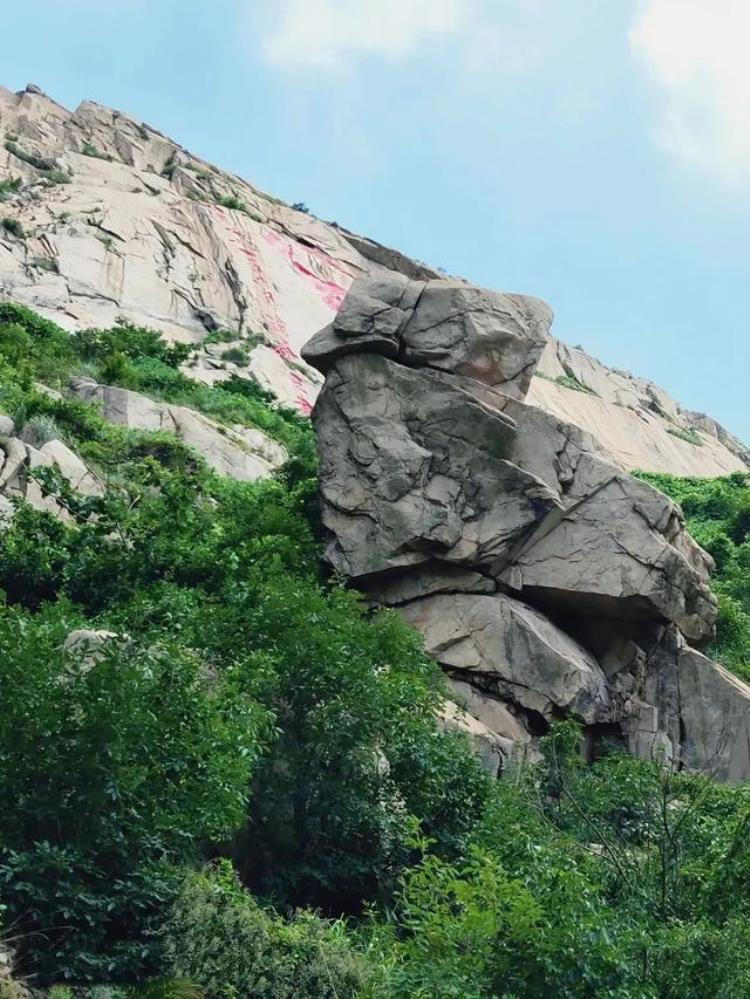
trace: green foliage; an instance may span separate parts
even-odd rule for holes
[[[21,189],[22,185],[22,177],[16,177],[14,178],[8,178],[0,181],[0,203],[7,201],[10,197]]]
[[[77,613],[63,604],[33,616],[20,609],[4,608],[0,613],[0,672],[3,695],[0,714],[0,891],[22,936],[28,933],[24,957],[38,976],[79,980],[121,979],[152,962],[156,947],[143,938],[144,928],[157,917],[175,887],[170,865],[194,858],[196,841],[226,838],[240,821],[247,800],[249,771],[259,750],[263,712],[232,686],[232,677],[209,680],[198,657],[174,643],[147,644],[111,638],[94,651],[65,652],[64,639],[77,622]]]
[[[226,999],[231,996],[246,999],[344,999],[357,995],[368,971],[363,958],[356,953],[344,924],[340,921],[328,922],[309,912],[297,912],[289,922],[261,905],[241,887],[229,863],[224,861],[213,868],[191,876],[186,882],[165,926],[165,960],[172,973],[195,982],[207,999]]]
[[[515,992],[529,980],[534,958],[532,949],[539,936],[540,911],[532,895],[520,881],[510,880],[496,856],[477,846],[470,848],[465,860],[456,866],[429,853],[404,879],[396,898],[395,917],[384,923],[374,921],[367,957],[378,970],[362,994],[369,999],[479,999],[508,993],[528,995],[527,991]]]
[[[308,422],[294,410],[278,405],[271,394],[263,390],[253,381],[236,377],[221,386],[207,387],[186,376],[178,369],[189,357],[192,348],[184,344],[169,344],[155,331],[122,322],[110,329],[92,329],[71,334],[23,307],[12,303],[0,303],[0,357],[5,356],[15,369],[13,379],[37,380],[52,387],[65,388],[70,374],[84,369],[105,384],[119,385],[173,403],[192,407],[223,423],[257,427],[286,446],[294,455],[303,452],[313,461],[312,432]],[[0,381],[0,405],[3,401],[4,388]],[[44,404],[36,400],[32,403],[37,409]],[[7,396],[9,373],[4,390]]]
[[[214,344],[218,343],[231,342],[237,338],[237,334],[230,331],[229,330],[217,329],[208,334],[203,341],[204,345]]]
[[[577,391],[584,392],[595,395],[597,394],[591,387],[582,382],[572,374],[567,373],[553,377],[540,371],[536,371],[535,376],[552,382],[562,387]]]
[[[17,140],[6,138],[5,145],[5,149],[18,159],[41,171],[52,171],[56,168],[54,161],[30,152],[19,146]]]
[[[235,194],[222,196],[218,200],[218,204],[229,209],[247,213],[247,205],[240,199]]]
[[[694,428],[686,428],[679,426],[671,426],[666,429],[669,434],[695,446],[703,446],[704,441]]]
[[[392,612],[376,613],[321,568],[313,438],[307,420],[281,407],[253,381],[237,378],[207,389],[182,374],[188,348],[167,344],[154,332],[125,325],[71,335],[22,307],[0,302],[0,407],[37,444],[58,434],[81,455],[103,483],[102,495],[80,496],[51,468],[35,470],[39,487],[67,511],[65,522],[20,503],[0,539],[0,894],[20,943],[21,975],[43,983],[122,982],[126,990],[100,986],[98,998],[356,996],[365,999],[612,996],[624,999],[750,995],[750,792],[610,753],[588,766],[579,753],[580,733],[573,723],[555,725],[542,743],[544,762],[510,769],[500,782],[487,776],[460,737],[439,732],[436,721],[444,693],[440,671],[424,657],[419,641]],[[35,381],[65,389],[69,375],[83,368],[102,380],[194,406],[227,423],[262,426],[287,445],[291,459],[275,478],[248,484],[220,478],[171,434],[135,432],[110,424],[89,404],[39,391]],[[750,660],[750,486],[745,475],[710,481],[649,477],[683,504],[690,528],[717,560],[718,651],[737,671]],[[112,631],[95,649],[66,651],[64,641],[74,627]],[[232,856],[241,884],[226,860],[201,871],[216,856]]]
[[[65,171],[55,168],[51,169],[45,170],[42,175],[45,180],[50,184],[55,185],[64,185],[72,182],[72,175]]]
[[[744,679],[750,680],[750,534],[750,477],[743,473],[735,473],[724,478],[710,479],[686,478],[642,473],[641,477],[674,499],[683,509],[689,531],[717,562],[711,584],[719,599],[716,640],[711,653]]]
[[[249,357],[247,351],[241,347],[233,347],[222,352],[221,357],[222,360],[232,362],[241,365],[247,364]]]
[[[596,394],[594,390],[573,375],[568,374],[558,376],[554,378],[555,383],[563,387],[576,391],[585,392],[591,394]]]
[[[81,151],[83,155],[94,158],[110,161],[112,160],[112,156],[100,150],[92,144],[87,142],[84,145]]]
[[[6,232],[18,239],[22,240],[26,238],[26,232],[20,220],[6,216],[1,220],[2,227]]]
[[[73,334],[73,338],[78,355],[85,361],[107,364],[114,355],[119,355],[131,361],[138,361],[146,359],[155,359],[168,366],[176,369],[189,357],[191,349],[187,344],[168,344],[156,331],[136,326],[127,322],[122,322],[115,327],[108,329],[90,329]]]
[[[442,689],[434,667],[423,658],[418,642],[393,613],[382,613],[367,621],[354,594],[337,588],[326,594],[308,584],[279,577],[265,584],[262,601],[243,615],[248,641],[259,650],[252,668],[262,684],[260,698],[273,709],[282,730],[256,772],[254,800],[246,833],[238,844],[238,860],[244,877],[263,894],[271,894],[296,904],[322,904],[331,911],[356,912],[363,900],[386,896],[398,871],[409,859],[409,815],[415,807],[441,845],[452,846],[469,832],[472,810],[483,808],[489,780],[468,751],[435,731],[434,718]],[[456,779],[456,797],[449,792],[450,779]]]

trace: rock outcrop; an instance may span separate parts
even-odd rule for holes
[[[35,474],[36,470],[46,467],[57,469],[73,489],[84,495],[97,495],[103,493],[103,486],[96,476],[91,472],[78,455],[58,439],[54,438],[36,446],[23,439],[25,428],[21,428],[17,437],[12,421],[6,420],[0,427],[0,521],[11,518],[14,508],[12,500],[25,500],[37,509],[49,512],[64,520],[70,519],[68,512],[51,496],[45,493]]]
[[[101,385],[91,379],[71,378],[70,388],[74,396],[99,407],[104,418],[113,423],[137,430],[170,432],[203,457],[214,471],[243,481],[252,481],[269,474],[286,460],[286,450],[258,429],[240,426],[226,427],[190,408],[156,401],[142,394],[118,387]]]
[[[426,291],[398,348],[416,365],[426,362],[434,372],[476,379],[520,399],[529,387],[528,401],[558,419],[591,432],[608,461],[621,467],[706,477],[748,468],[746,449],[708,417],[685,410],[657,386],[601,365],[582,350],[549,340],[544,348],[544,308],[519,296],[491,296],[460,282],[427,285],[438,273],[394,250],[291,207],[196,156],[139,119],[86,100],[72,113],[32,85],[17,94],[0,87],[0,181],[18,180],[18,187],[2,190],[2,217],[10,219],[11,228],[0,227],[0,296],[26,304],[67,328],[106,327],[121,319],[160,330],[171,339],[194,344],[199,351],[188,374],[213,385],[235,373],[255,378],[287,404],[309,413],[322,381],[318,372],[299,358],[302,345],[319,329],[334,319],[354,279],[366,275],[380,280],[379,289],[391,288],[395,299],[379,313],[361,302],[370,337],[379,338],[382,356],[394,361],[395,333],[416,289]],[[340,313],[333,342],[342,354],[366,332],[355,313]],[[533,339],[543,356],[530,386]],[[229,331],[223,343],[205,342],[210,332]],[[538,330],[533,330],[524,309],[531,308]]]
[[[680,509],[662,494],[609,460],[606,447],[592,435],[524,401],[546,344],[552,314],[543,303],[520,296],[499,295],[451,281],[378,277],[356,281],[335,320],[309,341],[302,355],[327,376],[314,411],[320,460],[322,517],[330,537],[326,557],[373,601],[393,607],[424,636],[426,650],[447,670],[462,708],[446,715],[446,723],[466,731],[491,770],[498,751],[506,759],[514,746],[533,753],[536,740],[555,718],[570,716],[581,722],[592,736],[617,734],[632,751],[733,780],[750,779],[750,688],[699,652],[713,635],[717,604],[707,585],[712,562],[685,531]]]

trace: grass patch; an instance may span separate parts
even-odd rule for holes
[[[542,372],[536,371],[535,376],[551,382],[564,388],[593,395],[598,395],[591,387],[582,382],[574,376],[570,374],[559,375],[554,377],[548,375]]]
[[[26,238],[26,232],[20,220],[8,217],[4,217],[0,223],[4,231],[11,235],[17,239],[22,240]]]
[[[235,347],[225,350],[221,355],[221,360],[230,362],[241,365],[247,364],[248,360],[248,355],[246,350],[241,347]]]
[[[28,151],[19,146],[15,140],[7,138],[5,142],[5,149],[18,159],[41,171],[54,171],[56,162]]]
[[[89,157],[107,161],[112,161],[113,157],[111,155],[100,150],[92,144],[87,142],[84,145],[81,151],[83,155]]]
[[[16,177],[14,178],[10,178],[0,181],[0,203],[7,201],[10,197],[21,189],[22,185],[22,177]]]
[[[677,426],[671,426],[666,429],[669,434],[677,438],[695,446],[703,446],[704,442],[700,435],[692,428],[685,428]]]

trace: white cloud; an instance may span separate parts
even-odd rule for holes
[[[750,35],[750,0],[644,0],[630,35],[631,48],[661,92],[662,102],[656,139],[661,146],[672,153],[730,179],[750,176],[750,59],[747,54]]]
[[[265,54],[270,62],[284,68],[316,66],[333,66],[354,55],[371,54],[389,57],[406,56],[427,36],[453,33],[461,27],[472,0],[276,0],[273,21],[264,45]]]

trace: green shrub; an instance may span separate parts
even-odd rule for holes
[[[55,165],[54,161],[30,152],[21,148],[16,140],[6,138],[5,145],[5,149],[17,158],[24,162],[41,171],[49,172],[55,170]]]
[[[247,213],[247,205],[240,199],[235,194],[222,196],[218,200],[218,204],[229,209]]]
[[[17,177],[15,178],[10,178],[0,181],[0,203],[8,200],[13,194],[18,192],[22,186],[22,177]]]
[[[640,473],[640,476],[680,504],[686,517],[688,530],[716,561],[716,570],[712,578],[712,586],[719,599],[716,640],[710,652],[729,668],[745,679],[750,679],[750,476],[740,472],[721,478],[713,479],[681,478],[668,475]]]
[[[262,906],[241,887],[230,865],[224,860],[214,868],[189,877],[175,903],[165,928],[165,959],[171,973],[195,982],[207,999],[225,999],[230,996],[254,999],[353,999],[364,984],[367,972],[364,960],[356,952],[342,922],[328,922],[309,912],[297,912],[289,922]]]
[[[52,169],[44,170],[42,176],[50,185],[65,185],[72,182],[72,175],[64,170],[54,168]]]
[[[222,352],[221,357],[222,361],[227,361],[235,363],[239,365],[245,365],[248,361],[248,355],[246,350],[241,347],[233,347]]]
[[[666,429],[669,434],[695,446],[703,446],[704,442],[700,435],[692,428],[686,428],[678,426],[671,426]]]
[[[62,606],[32,616],[24,611],[0,608],[0,682],[5,695],[0,703],[0,889],[21,938],[23,963],[41,980],[121,980],[152,966],[157,949],[146,933],[172,894],[177,876],[170,866],[193,859],[200,839],[227,837],[241,820],[248,792],[248,777],[259,748],[262,714],[244,696],[205,676],[199,659],[179,646],[108,640],[93,659],[63,651],[64,638],[77,623],[75,611]]]
[[[20,220],[15,218],[7,217],[2,218],[2,226],[5,231],[16,238],[22,240],[26,238],[26,232]]]
[[[94,158],[110,161],[112,160],[112,156],[98,149],[92,143],[86,142],[81,151],[83,155]]]
[[[54,418],[46,414],[41,414],[31,417],[23,426],[19,434],[20,439],[32,446],[38,448],[49,442],[60,438],[60,430]]]
[[[564,374],[554,378],[555,383],[562,387],[591,394],[596,394],[593,389],[571,374]]]

